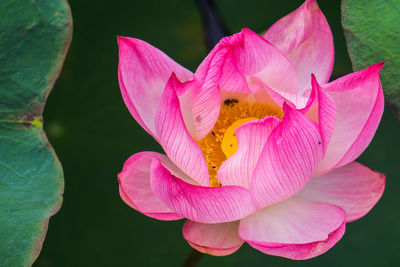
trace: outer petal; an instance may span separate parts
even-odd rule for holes
[[[335,128],[324,158],[320,163],[318,167],[315,175],[325,173],[335,167],[343,166],[357,158],[365,149],[369,144],[372,139],[379,124],[384,108],[384,101],[382,89],[379,77],[379,70],[383,67],[383,63],[379,63],[369,67],[365,70],[350,74],[323,86],[323,89],[332,97],[335,102],[337,111]]]
[[[315,257],[325,252],[341,239],[344,233],[345,227],[344,219],[346,213],[340,208],[332,205],[304,200],[296,198],[292,198],[282,202],[265,208],[241,220],[239,228],[239,236],[247,242],[253,247],[265,253],[297,260]]]
[[[155,135],[155,126],[154,124],[157,108],[167,81],[173,71],[174,71],[181,81],[192,79],[193,75],[191,72],[176,63],[161,51],[145,42],[137,39],[126,37],[118,37],[119,55],[119,66],[118,71],[120,88],[125,103],[132,115],[143,128],[157,139]]]
[[[357,138],[350,148],[344,156],[336,166],[337,167],[343,166],[354,160],[360,156],[368,146],[372,140],[378,127],[382,117],[384,109],[384,96],[381,83],[380,85],[376,101],[372,111],[368,119]]]
[[[269,87],[296,103],[298,88],[297,76],[289,60],[277,49],[257,34],[248,29],[244,29],[239,33],[222,39],[210,53],[198,68],[195,74],[195,78],[199,85],[193,91],[192,98],[193,114],[196,130],[196,138],[200,139],[206,135],[212,128],[219,115],[219,110],[221,102],[220,95],[220,90],[233,93],[254,93],[247,83],[251,77],[256,77]]]
[[[315,0],[307,0],[299,8],[275,23],[265,34],[264,38],[270,42],[284,53],[291,61],[298,75],[300,89],[303,91],[311,87],[310,74],[314,73],[321,84],[327,83],[332,71],[334,60],[334,46],[332,34],[329,26],[323,14],[319,8]]]
[[[178,215],[164,204],[156,195],[151,188],[150,181],[150,169],[153,156],[159,158],[163,163],[166,166],[177,175],[183,177],[182,173],[166,156],[159,153],[151,152],[143,152],[132,155],[125,163],[123,169],[118,176],[120,194],[125,203],[147,216],[161,220],[175,220],[183,218]]]
[[[181,216],[185,217],[193,221],[205,223],[217,223],[234,221],[242,218],[252,213],[255,209],[252,203],[250,193],[247,189],[237,186],[206,187],[189,184],[173,176],[161,163],[159,159],[154,158],[151,169],[151,184],[154,191],[163,202],[167,206]]]
[[[225,256],[233,253],[239,249],[244,242],[238,235],[238,231],[239,221],[231,222],[227,223],[211,224],[198,223],[188,220],[183,227],[183,235],[184,237],[192,247],[201,252],[216,256]]]
[[[254,169],[258,161],[263,148],[272,130],[278,125],[281,120],[275,117],[267,117],[258,121],[252,121],[244,124],[235,131],[238,142],[238,148],[236,153],[223,162],[218,171],[218,178],[223,185],[237,185],[249,188]]]
[[[156,131],[159,141],[169,158],[182,170],[188,175],[202,185],[209,185],[209,178],[207,165],[202,152],[200,148],[190,135],[186,127],[181,113],[179,100],[175,91],[175,88],[181,86],[181,84],[173,74],[168,82],[161,99],[155,122]]]
[[[385,186],[385,175],[374,171],[357,162],[353,162],[341,167],[333,170],[327,174],[312,178],[297,196],[311,200],[333,204],[339,206],[345,210],[346,214],[346,222],[357,220],[367,214],[382,196]]]
[[[281,201],[291,196],[302,189],[311,176],[322,156],[322,152],[321,137],[317,125],[298,111],[291,108],[287,105],[284,105],[285,116],[280,124],[273,131],[270,135],[264,147],[259,160],[255,168],[250,189],[259,209],[260,208]]]

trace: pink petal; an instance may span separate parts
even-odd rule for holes
[[[317,169],[315,176],[325,173],[335,167],[343,166],[357,158],[365,149],[369,144],[373,137],[379,124],[384,108],[384,101],[382,89],[379,77],[379,71],[383,67],[383,63],[379,63],[369,67],[364,70],[350,74],[323,86],[323,89],[332,97],[335,102],[337,111],[335,127],[324,158],[320,163]]]
[[[176,93],[179,99],[180,107],[183,119],[187,129],[190,134],[190,135],[194,137],[196,133],[195,131],[195,127],[193,117],[192,108],[192,104],[191,100],[193,88],[198,84],[195,80],[191,80],[183,83],[177,83],[177,86],[175,86]]]
[[[162,93],[165,87],[166,83],[172,72],[175,72],[181,81],[192,79],[193,75],[191,72],[176,63],[161,51],[145,42],[138,39],[118,36],[119,56],[119,64],[118,71],[120,88],[125,103],[132,115],[143,128],[157,139],[155,135],[155,122],[156,111],[160,101]]]
[[[255,77],[262,81],[267,86],[296,103],[298,90],[297,76],[289,60],[277,49],[262,38],[262,37],[248,29],[243,29],[241,32],[222,39],[204,60],[195,73],[195,79],[198,83],[192,94],[193,115],[196,131],[196,138],[201,139],[212,129],[218,117],[221,100],[220,90],[233,93],[257,93],[252,91],[252,87],[248,87],[248,79]]]
[[[250,30],[245,28],[240,32],[231,36],[223,38],[210,53],[210,54],[199,67],[195,75],[196,79],[207,81],[211,72],[219,76],[219,86],[221,90],[229,92],[236,92],[249,93],[251,92],[247,85],[246,77],[253,75],[260,78],[270,87],[296,94],[298,90],[296,74],[287,58],[277,49],[257,34]]]
[[[298,101],[298,97],[299,89],[297,76],[293,67],[289,61],[281,52],[268,42],[265,41],[262,37],[248,29],[243,29],[241,33],[243,34],[243,45],[237,47],[235,51],[238,63],[241,67],[243,74],[248,77],[253,77],[257,78],[264,83],[266,88],[270,88],[292,102],[297,105],[302,105]]]
[[[183,227],[183,235],[184,237],[192,247],[201,252],[215,256],[225,256],[233,253],[239,249],[244,242],[238,235],[238,231],[239,221],[224,223],[214,224],[210,224],[198,223],[193,221],[187,220]]]
[[[278,125],[281,120],[275,117],[267,117],[258,121],[251,121],[242,125],[235,132],[238,142],[238,149],[236,153],[223,162],[218,171],[218,178],[223,185],[237,185],[249,188],[254,169],[258,161],[263,148],[272,130]]]
[[[381,83],[380,85],[376,101],[372,111],[360,134],[341,160],[336,166],[337,167],[343,166],[354,160],[360,156],[368,146],[372,140],[378,127],[382,117],[384,109],[384,96]]]
[[[193,221],[205,223],[217,223],[234,221],[242,218],[250,214],[255,210],[251,200],[250,192],[246,189],[242,187],[236,186],[208,187],[199,186],[187,183],[172,175],[161,163],[159,159],[154,158],[151,169],[151,184],[154,191],[161,200],[171,209],[181,216],[185,217]]]
[[[194,124],[195,134],[195,139],[200,140],[210,132],[218,118],[220,112],[221,96],[219,85],[221,79],[226,57],[230,49],[219,49],[220,43],[216,45],[216,46],[202,62],[196,71],[194,82],[191,89],[192,120]],[[239,77],[238,83],[241,82]]]
[[[279,106],[282,107],[284,103],[285,103],[293,107],[296,107],[296,105],[292,103],[293,98],[290,100],[286,98],[276,91],[268,86],[260,79],[256,77],[253,76],[248,79],[249,81],[249,86],[259,89],[253,89],[253,91],[258,93],[251,94],[248,98],[252,97],[254,98],[253,102],[261,102]],[[296,102],[298,106],[300,102],[301,103],[306,102],[306,99],[299,96],[295,96]]]
[[[121,197],[129,206],[150,217],[161,220],[175,220],[183,218],[178,215],[164,204],[156,195],[151,188],[150,181],[150,169],[153,156],[159,158],[163,163],[166,166],[177,175],[183,176],[182,172],[178,169],[173,164],[166,156],[159,153],[151,152],[142,152],[132,155],[125,163],[123,169],[118,175],[119,187]]]
[[[311,87],[310,74],[314,73],[321,84],[325,84],[328,81],[332,71],[334,60],[334,46],[332,34],[329,26],[323,14],[317,4],[316,0],[306,0],[303,5],[296,10],[279,20],[265,33],[264,38],[270,42],[287,56],[293,65],[297,73],[299,80],[299,85],[302,92]]]
[[[335,103],[328,93],[323,90],[318,83],[314,75],[312,73],[312,91],[309,100],[303,112],[305,112],[306,116],[317,122],[318,122],[320,130],[322,140],[323,152],[325,153],[327,149],[329,143],[335,126],[336,118],[336,107]]]
[[[167,84],[163,93],[157,114],[155,123],[156,131],[159,141],[169,158],[182,170],[194,180],[203,185],[209,185],[209,181],[208,168],[202,152],[200,148],[189,133],[186,127],[181,113],[179,100],[175,91],[181,84],[174,74],[173,74]]]
[[[298,111],[284,104],[284,109],[285,115],[282,121],[271,133],[264,147],[259,160],[255,168],[250,188],[258,208],[264,207],[283,200],[291,196],[300,190],[307,182],[311,176],[322,156],[322,152],[321,137],[317,125]]]
[[[241,220],[239,227],[239,236],[247,242],[253,247],[267,254],[285,257],[298,260],[313,258],[325,252],[341,239],[344,233],[345,227],[344,219],[346,214],[341,208],[328,204],[310,201],[294,197],[280,203],[265,208]]]
[[[311,200],[316,201],[333,204],[338,206],[344,209],[346,213],[346,222],[357,220],[367,214],[382,196],[385,186],[385,175],[374,171],[356,162],[352,162],[342,167],[337,168],[326,174],[312,178],[297,196]]]
[[[194,126],[194,135],[197,140],[201,140],[210,132],[218,118],[220,112],[221,98],[221,94],[218,87],[217,82],[217,76],[204,83],[200,82],[196,82],[191,91],[191,111],[192,119]],[[214,69],[210,69],[210,72],[214,71]]]

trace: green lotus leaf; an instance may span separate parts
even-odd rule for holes
[[[381,73],[381,77],[386,100],[400,119],[400,1],[396,0],[342,0],[342,23],[346,39],[348,50],[354,70],[360,70],[376,62],[385,61],[385,66]]]
[[[50,216],[57,212],[62,203],[63,183],[63,177],[62,168],[42,128],[42,113],[46,99],[59,73],[71,40],[72,32],[72,21],[68,3],[64,0],[0,0],[0,7],[1,12],[0,21],[0,237],[0,266],[30,266],[37,257],[41,249]]]

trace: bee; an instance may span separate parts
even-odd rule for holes
[[[224,104],[227,106],[232,107],[239,102],[237,99],[228,99],[224,101]]]

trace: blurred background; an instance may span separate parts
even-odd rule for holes
[[[101,0],[93,1],[69,0],[74,22],[73,40],[61,74],[49,98],[44,114],[45,130],[64,168],[65,180],[64,202],[60,211],[51,218],[43,249],[34,266],[180,266],[191,249],[180,233],[184,221],[164,222],[149,218],[128,207],[119,197],[117,175],[126,159],[134,153],[147,150],[162,152],[160,147],[133,119],[124,104],[120,93],[117,78],[117,66],[118,56],[116,36],[120,35],[140,38],[159,48],[179,63],[193,71],[207,54],[202,22],[198,6],[194,0],[143,1],[123,0]],[[346,233],[342,240],[328,252],[314,259],[306,261],[294,261],[263,254],[245,244],[238,252],[226,257],[213,257],[205,254],[198,266],[393,266],[400,263],[400,176],[399,138],[400,123],[389,110],[385,110],[382,122],[373,141],[358,161],[387,175],[386,189],[382,199],[370,213],[360,220],[347,225]],[[302,4],[303,0],[245,0],[217,0],[216,5],[230,33],[235,33],[246,27],[260,33],[264,31],[276,21]],[[333,31],[336,55],[333,77],[337,78],[352,71],[340,22],[340,0],[318,0],[319,4]]]

